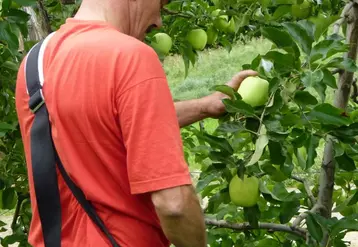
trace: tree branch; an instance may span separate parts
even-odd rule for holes
[[[346,5],[343,10],[341,14],[340,19],[339,19],[334,23],[333,28],[333,33],[338,34],[341,26],[342,25],[346,22],[349,16],[349,12],[353,6],[354,4],[354,2],[352,1],[347,4]]]
[[[44,6],[43,1],[44,0],[38,0],[38,4],[42,17],[42,22],[44,26],[44,27],[46,30],[47,34],[50,34],[52,31],[51,27],[50,20],[48,13]]]
[[[352,85],[353,89],[353,94],[352,92],[351,99],[356,103],[358,103],[358,90],[357,83],[357,79],[356,77],[353,81]]]
[[[11,225],[11,229],[14,229],[16,224],[16,222],[18,218],[20,215],[20,211],[22,204],[22,202],[26,199],[26,195],[20,196],[22,195],[18,195],[18,198],[15,210],[13,217],[13,219]]]
[[[248,223],[230,223],[226,221],[222,220],[219,221],[211,219],[205,219],[205,221],[206,225],[215,226],[221,228],[226,228],[238,231],[250,230],[259,229],[265,229],[274,232],[278,232],[276,231],[290,233],[306,239],[306,235],[307,231],[305,229],[299,228],[292,229],[290,226],[280,224],[270,223],[259,223],[258,227],[254,227],[252,226]]]
[[[313,194],[310,188],[308,181],[306,179],[300,178],[296,176],[291,176],[291,178],[299,182],[303,183],[305,190],[313,206],[314,205],[316,204],[316,199]]]
[[[191,16],[178,12],[170,10],[166,8],[162,8],[163,11],[167,14],[176,16],[186,18],[191,18]]]
[[[292,224],[292,228],[294,229],[298,227],[299,227],[300,223],[307,218],[308,214],[307,212],[304,212],[302,213],[296,218]],[[322,205],[316,204],[315,204],[313,208],[308,212],[313,213],[315,213],[319,211],[322,207]]]

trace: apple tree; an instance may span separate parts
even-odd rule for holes
[[[225,47],[230,53],[233,43],[263,37],[272,44],[269,51],[258,56],[241,69],[255,69],[260,75],[256,78],[249,78],[237,92],[224,85],[217,85],[212,89],[226,94],[228,99],[223,100],[228,113],[218,119],[218,127],[213,131],[207,131],[204,120],[197,128],[195,124],[182,130],[186,156],[191,157],[202,166],[196,187],[202,200],[208,228],[208,241],[211,246],[348,246],[343,237],[350,231],[358,231],[358,194],[357,190],[358,178],[355,162],[358,158],[358,115],[357,102],[358,91],[353,73],[357,71],[358,5],[355,1],[326,0],[174,0],[163,9],[163,27],[148,34],[145,41],[155,49],[162,60],[169,54],[181,54],[187,77],[191,67],[197,63],[200,51],[208,48]],[[12,234],[0,239],[2,246],[17,242],[21,246],[28,246],[26,240],[31,215],[25,161],[14,105],[14,87],[18,66],[22,58],[35,42],[57,28],[76,11],[81,1],[67,0],[0,0],[0,209],[15,209],[11,226]]]
[[[212,88],[229,96],[224,101],[228,113],[218,120],[219,125],[213,133],[205,130],[205,122],[197,127],[191,126],[182,132],[187,154],[195,156],[195,160],[202,168],[197,187],[202,197],[208,201],[205,209],[210,246],[347,246],[343,239],[348,231],[357,231],[357,202],[358,198],[356,164],[357,88],[355,84],[358,32],[358,5],[353,1],[228,1],[199,1],[174,1],[165,9],[166,13],[164,31],[174,38],[173,49],[181,54],[187,69],[196,62],[198,50],[190,39],[190,31],[199,29],[207,31],[206,39],[198,36],[196,42],[205,42],[214,31],[215,37],[207,46],[224,46],[230,51],[233,40],[252,38],[261,36],[273,43],[271,48],[265,55],[259,55],[249,64],[244,65],[242,69],[258,70],[260,79],[255,77],[248,87],[241,88],[236,92],[223,84]],[[268,81],[269,89],[264,90]],[[262,100],[263,104],[253,103]],[[260,193],[259,198],[253,190]]]

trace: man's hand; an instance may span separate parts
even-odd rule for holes
[[[202,103],[202,114],[206,116],[207,117],[215,118],[219,117],[225,113],[226,112],[225,107],[222,101],[223,99],[228,98],[230,97],[220,92],[216,92],[212,94],[201,99]],[[236,91],[238,90],[242,81],[248,77],[252,76],[256,76],[259,74],[258,73],[252,70],[246,70],[240,72],[233,77],[226,85],[230,86],[231,87]]]
[[[230,97],[220,92],[216,92],[200,99],[196,99],[179,102],[174,102],[179,123],[181,128],[189,125],[206,118],[218,118],[226,112],[225,107],[222,100]],[[256,76],[259,74],[252,70],[246,70],[240,72],[233,77],[226,85],[231,86],[234,90],[238,90],[240,85],[243,80],[250,76]]]

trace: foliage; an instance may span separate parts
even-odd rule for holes
[[[349,48],[344,35],[329,33],[329,27],[338,19],[345,2],[336,0],[326,0],[310,3],[310,8],[303,18],[294,10],[304,1],[294,0],[211,0],[173,0],[163,11],[164,28],[150,32],[145,42],[150,43],[155,33],[166,32],[173,38],[172,52],[182,55],[187,75],[190,65],[196,64],[199,51],[194,49],[187,39],[187,34],[194,29],[201,28],[208,32],[218,32],[217,40],[205,46],[212,48],[221,46],[231,51],[233,41],[242,41],[261,36],[273,43],[267,54],[257,56],[251,63],[244,65],[242,69],[253,69],[270,82],[269,100],[266,105],[254,108],[244,102],[238,93],[223,85],[217,85],[212,89],[226,94],[231,97],[223,101],[229,113],[220,119],[218,128],[212,133],[193,126],[183,129],[183,138],[187,157],[191,156],[202,165],[197,189],[203,199],[207,201],[205,212],[209,220],[225,220],[225,227],[208,224],[209,246],[318,246],[325,233],[329,233],[331,246],[346,246],[342,239],[348,231],[357,231],[358,178],[355,163],[358,158],[358,145],[356,140],[358,125],[356,104],[352,101],[346,110],[334,107],[326,98],[326,93],[337,89],[337,79],[332,71],[337,68],[354,73],[357,69],[355,62],[343,56]],[[12,226],[13,234],[0,240],[3,247],[18,241],[21,246],[29,246],[26,242],[31,214],[28,196],[27,172],[14,102],[14,88],[18,66],[24,55],[36,41],[28,39],[28,27],[29,15],[20,7],[31,6],[40,17],[43,11],[36,0],[1,0],[0,12],[0,209],[16,209]],[[334,146],[334,158],[337,165],[334,192],[335,210],[343,215],[342,219],[323,217],[313,209],[318,198],[318,180],[312,177],[308,182],[293,175],[297,169],[309,172],[317,158],[317,148],[321,140],[326,141],[333,136]],[[249,208],[236,207],[230,200],[228,186],[235,174],[260,177],[260,198],[258,204]],[[79,5],[63,5],[57,0],[42,1],[52,30],[56,30],[76,9]],[[312,211],[306,214],[305,227],[292,228],[292,221],[303,211]],[[260,229],[262,222],[290,226],[289,231],[277,229]],[[231,224],[241,224],[248,221],[247,227],[240,225],[241,230],[233,229]],[[278,170],[272,166],[278,165],[284,179],[277,179]],[[296,190],[289,190],[286,186],[292,179]],[[301,232],[308,231],[308,240]],[[307,184],[311,184],[314,190],[307,189]]]

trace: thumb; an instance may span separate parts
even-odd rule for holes
[[[226,85],[231,87],[235,90],[238,90],[239,87],[243,80],[244,80],[248,77],[252,76],[256,76],[259,74],[255,71],[251,70],[245,70],[236,74]]]

